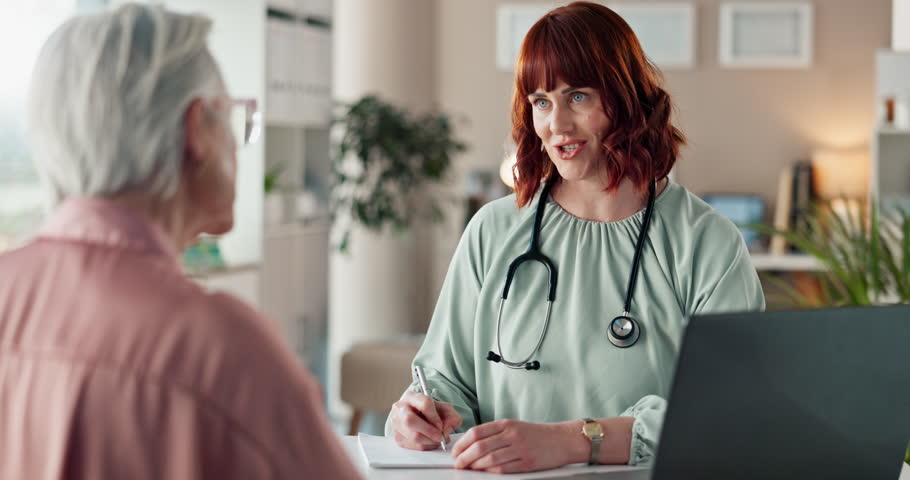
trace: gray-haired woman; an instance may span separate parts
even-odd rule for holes
[[[200,232],[222,234],[232,227],[236,164],[235,139],[229,124],[231,102],[216,63],[205,44],[211,23],[203,17],[175,14],[161,8],[131,4],[107,12],[71,19],[55,31],[43,48],[34,71],[29,110],[29,135],[37,163],[57,206],[35,241],[0,258],[0,478],[18,479],[351,478],[358,477],[322,416],[319,387],[298,363],[265,319],[241,302],[227,295],[208,293],[182,275],[177,256]]]

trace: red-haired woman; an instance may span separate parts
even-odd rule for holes
[[[517,145],[516,194],[485,206],[471,221],[452,260],[426,339],[414,362],[424,369],[429,396],[421,394],[417,381],[393,407],[386,429],[401,446],[414,449],[438,449],[441,440],[455,430],[468,432],[451,447],[458,468],[503,472],[540,470],[577,462],[644,464],[654,456],[685,316],[707,312],[759,310],[765,306],[762,290],[740,233],[733,224],[681,186],[667,181],[685,137],[671,122],[672,101],[660,85],[660,73],[647,61],[632,30],[617,14],[602,5],[580,1],[551,11],[529,29],[517,63],[512,115],[512,135]]]

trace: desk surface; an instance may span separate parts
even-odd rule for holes
[[[353,463],[367,480],[466,480],[519,479],[538,479],[584,472],[608,472],[634,469],[634,467],[622,466],[605,466],[599,467],[575,466],[544,472],[514,475],[501,475],[459,470],[443,469],[372,469],[368,467],[359,446],[356,436],[346,436],[341,439],[344,446]],[[910,480],[910,469],[907,464],[903,464],[903,468],[898,480]]]
[[[346,436],[341,439],[344,446],[353,463],[367,480],[463,480],[542,479],[550,477],[568,475],[573,473],[590,472],[604,472],[628,470],[632,470],[636,467],[622,466],[589,467],[584,465],[565,467],[560,469],[543,472],[514,475],[502,475],[479,472],[449,469],[372,469],[367,465],[356,436]]]

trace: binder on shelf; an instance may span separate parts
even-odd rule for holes
[[[792,205],[793,185],[793,167],[787,166],[780,172],[773,222],[773,228],[780,230],[786,230],[790,228],[790,222]],[[776,234],[771,237],[769,248],[770,255],[783,255],[788,251],[786,239],[780,235]]]
[[[813,183],[812,164],[808,161],[800,161],[786,167],[780,173],[777,197],[773,222],[774,229],[783,230],[790,230],[807,228],[806,216],[810,215],[816,199]],[[789,244],[782,235],[773,235],[769,247],[769,253],[773,255],[782,255],[788,253],[797,253],[801,251]]]
[[[331,118],[331,31],[325,27],[312,26],[294,17],[289,19],[272,15],[267,20],[267,92],[265,114],[267,123],[301,127],[326,127]]]
[[[793,173],[790,221],[791,228],[807,228],[805,221],[806,216],[810,214],[815,201],[815,197],[813,189],[813,181],[812,166],[809,161],[801,161],[793,165],[792,169]]]
[[[285,122],[293,116],[294,112],[292,107],[293,91],[292,87],[293,75],[291,70],[293,63],[289,57],[289,53],[293,51],[293,40],[290,36],[292,25],[287,21],[279,19],[269,18],[267,22],[267,93],[265,113],[267,121],[274,121]]]

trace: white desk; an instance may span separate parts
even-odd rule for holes
[[[782,254],[752,253],[750,257],[753,265],[757,271],[778,271],[783,272],[787,271],[806,272],[815,272],[824,270],[825,267],[813,256],[806,254]]]
[[[353,463],[367,480],[451,480],[530,479],[540,479],[590,471],[603,472],[627,470],[633,470],[637,468],[626,466],[613,466],[591,467],[581,465],[543,472],[513,475],[507,476],[489,473],[449,469],[372,469],[367,466],[356,436],[346,436],[341,439],[344,446]]]
[[[367,466],[356,436],[346,436],[341,439],[344,446],[353,463],[364,476],[368,480],[468,480],[539,479],[585,472],[606,472],[636,469],[634,467],[622,466],[605,466],[599,467],[575,466],[543,472],[513,475],[501,475],[470,471],[446,469],[372,469]],[[903,468],[898,480],[910,480],[910,469],[907,464],[903,464]]]

